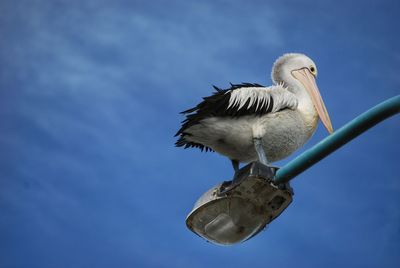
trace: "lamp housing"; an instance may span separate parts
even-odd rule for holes
[[[186,224],[189,229],[201,237],[212,243],[223,245],[231,245],[245,241],[249,239],[261,231],[273,220],[282,213],[292,201],[292,197],[293,193],[290,187],[280,185],[279,187],[273,183],[273,178],[277,168],[264,165],[259,162],[252,162],[238,171],[234,180],[221,183],[210,189],[201,196],[195,204],[193,209],[189,214],[186,220]]]

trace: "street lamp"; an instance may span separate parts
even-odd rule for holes
[[[266,166],[258,162],[252,162],[238,171],[238,174],[234,180],[222,183],[212,188],[202,195],[196,203],[192,211],[188,216],[186,222],[188,228],[200,236],[211,242],[218,244],[229,245],[244,241],[250,238],[266,227],[267,224],[280,215],[283,210],[292,202],[292,193],[290,188],[284,186],[280,187],[276,186],[272,180],[275,174],[275,168]]]
[[[239,170],[236,178],[232,181],[224,182],[212,188],[202,195],[195,204],[193,209],[189,214],[186,220],[188,228],[205,239],[216,244],[231,245],[248,240],[263,229],[286,209],[291,202],[293,193],[288,183],[293,178],[345,144],[382,121],[400,112],[400,94],[379,104],[354,119],[280,169],[266,166],[258,162],[253,162]]]

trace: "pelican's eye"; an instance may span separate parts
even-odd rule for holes
[[[309,69],[312,74],[315,74],[316,72],[315,66],[314,68],[312,65]]]

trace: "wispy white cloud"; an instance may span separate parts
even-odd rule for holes
[[[315,253],[308,234],[302,233],[303,227],[313,221],[326,224],[329,229],[315,228],[312,238],[320,239],[318,246],[329,251],[324,256],[346,254],[347,246],[337,250],[328,240],[334,236],[335,221],[320,218],[324,208],[331,207],[341,215],[348,201],[321,191],[327,182],[298,188],[303,194],[296,202],[307,199],[310,204],[290,213],[290,222],[279,222],[268,230],[268,241],[261,239],[228,251],[206,246],[184,229],[184,214],[200,191],[230,175],[230,166],[220,157],[174,150],[172,137],[180,119],[176,112],[210,92],[209,85],[215,83],[240,82],[248,78],[267,79],[271,62],[281,50],[297,48],[304,40],[325,53],[330,39],[323,39],[327,26],[309,22],[299,15],[308,17],[314,22],[317,9],[305,14],[298,11],[319,5],[314,2],[305,3],[305,8],[283,4],[277,9],[268,1],[256,6],[244,1],[184,1],[74,1],[26,1],[19,5],[4,0],[0,4],[0,33],[2,37],[0,60],[4,67],[0,71],[0,124],[0,147],[0,156],[8,165],[2,171],[6,176],[0,178],[2,192],[0,204],[8,208],[8,219],[30,238],[40,238],[40,231],[44,231],[44,248],[59,238],[66,244],[66,253],[77,248],[86,254],[88,247],[97,259],[105,255],[126,260],[139,259],[150,265],[160,266],[171,259],[177,260],[177,266],[195,265],[205,255],[213,257],[203,262],[215,262],[221,253],[232,258],[229,263],[255,263],[254,256],[261,256],[259,251],[238,254],[262,244],[276,248],[289,229],[286,247],[293,252],[289,256],[298,256],[296,246],[307,246]],[[391,207],[382,215],[391,222],[381,228],[373,238],[389,245],[398,225],[398,213],[388,216],[395,207]],[[349,64],[335,63],[336,55],[326,54],[324,65],[333,64],[332,70],[343,70],[344,77]],[[370,164],[372,160],[353,148],[340,162],[350,162],[351,154]],[[341,111],[345,101],[351,102],[347,91],[334,88]],[[307,23],[308,31],[298,30],[290,39],[283,29],[289,22],[294,29]],[[353,209],[365,210],[370,202],[352,204]],[[271,259],[271,263],[289,259],[282,252],[282,259]],[[353,194],[354,185],[341,194]],[[276,232],[278,224],[283,224],[287,229]],[[397,184],[390,183],[393,192],[398,191]],[[327,86],[342,86],[337,80]],[[344,186],[339,182],[330,186],[337,188]],[[367,245],[360,252],[372,252]],[[258,261],[252,266],[261,267],[265,264]],[[78,237],[82,246],[73,246]],[[374,162],[383,165],[388,158]],[[351,148],[368,147],[365,143]],[[394,81],[398,81],[392,73],[388,73]],[[331,16],[337,22],[337,12]],[[380,190],[387,191],[388,187],[381,186]],[[395,150],[389,150],[390,155],[395,155]],[[309,218],[303,215],[311,210]],[[317,41],[312,34],[319,34]],[[262,59],[271,56],[271,61]],[[389,171],[380,174],[389,176]],[[385,134],[385,138],[396,139]],[[319,170],[319,175],[327,171]]]
[[[67,4],[60,15],[53,12],[54,4],[47,3],[43,5],[28,5],[29,15],[26,27],[27,35],[14,44],[13,56],[26,65],[18,67],[31,72],[33,83],[40,87],[42,92],[47,91],[57,92],[66,89],[81,94],[85,91],[94,90],[97,95],[105,94],[109,98],[121,91],[135,91],[144,90],[136,83],[140,80],[153,86],[163,87],[166,91],[161,93],[175,101],[184,89],[178,86],[189,79],[195,84],[207,78],[222,77],[231,79],[226,76],[244,69],[230,65],[229,59],[248,50],[253,46],[265,47],[266,51],[282,44],[282,37],[277,26],[278,16],[268,9],[253,10],[244,5],[238,10],[238,4],[223,2],[209,3],[199,2],[172,4],[175,8],[163,9],[161,5],[155,5],[153,10],[140,8],[124,9],[123,7],[95,6],[83,3],[78,6]],[[26,42],[29,42],[29,49],[26,49]]]

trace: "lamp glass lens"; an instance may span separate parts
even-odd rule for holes
[[[193,219],[194,226],[193,227],[194,231],[206,239],[214,243],[227,245],[241,242],[247,239],[265,225],[266,218],[265,215],[266,212],[256,206],[248,200],[236,197],[224,198],[211,203],[199,209]]]

